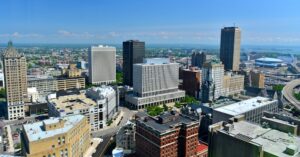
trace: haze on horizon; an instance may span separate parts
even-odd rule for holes
[[[221,0],[208,1],[190,0],[169,0],[133,1],[113,0],[105,1],[89,0],[85,1],[75,0],[5,0],[1,2],[0,9],[2,13],[0,15],[1,22],[0,29],[0,43],[7,43],[8,40],[12,40],[16,43],[105,43],[120,44],[122,41],[130,39],[139,39],[151,44],[200,44],[219,45],[220,29],[225,26],[231,26],[235,25],[241,28],[242,32],[242,45],[300,45],[300,14],[299,10],[300,0],[291,0],[287,1],[277,0],[254,0],[250,1],[230,0],[225,1]]]

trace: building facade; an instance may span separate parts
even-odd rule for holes
[[[125,98],[127,104],[134,108],[139,109],[145,108],[150,106],[159,105],[164,103],[168,103],[180,100],[185,96],[185,92],[178,89],[179,81],[179,64],[175,63],[170,63],[164,59],[160,60],[161,59],[153,59],[146,63],[140,64],[135,64],[133,68],[133,92],[126,95]]]
[[[256,97],[252,98],[235,103],[214,109],[212,114],[213,116],[213,123],[215,123],[226,120],[232,117],[240,115],[245,115],[246,120],[251,122],[260,124],[263,113],[265,111],[275,112],[275,113],[279,111],[278,105],[278,101],[276,100],[271,100],[270,98],[260,97]]]
[[[184,116],[175,111],[172,111],[156,117],[152,117],[148,116],[145,112],[140,112],[135,116],[137,116],[136,127],[136,155],[146,157],[189,157],[196,156],[197,152],[198,138],[198,129],[199,125],[199,121],[186,116]]]
[[[224,92],[223,91],[224,71],[224,66],[220,61],[216,60],[211,60],[213,61],[207,62],[203,65],[202,72],[202,77],[201,96],[201,100],[206,103],[207,102],[212,102],[222,96]]]
[[[48,108],[49,116],[58,117],[63,117],[68,115],[72,115],[79,114],[86,116],[88,121],[91,126],[91,131],[95,131],[103,128],[107,126],[107,122],[113,118],[117,111],[117,105],[116,92],[112,87],[108,86],[104,86],[100,87],[94,87],[86,90],[78,91],[61,91],[54,94],[50,94],[47,99],[48,103]]]
[[[77,89],[81,89],[85,88],[85,78],[83,77],[78,77],[74,78],[58,78],[56,79],[57,83],[57,89],[58,91],[62,90]]]
[[[203,65],[206,61],[206,54],[203,52],[195,52],[192,54],[191,63],[192,66],[202,68]]]
[[[244,76],[242,75],[233,74],[232,72],[227,72],[224,77],[223,86],[224,96],[228,96],[236,94],[240,94],[243,90],[244,92]]]
[[[58,91],[57,80],[51,77],[45,77],[41,78],[35,77],[29,77],[28,80],[28,87],[31,88],[36,88],[40,96],[42,96],[46,97],[47,95],[56,91]]]
[[[201,79],[201,70],[198,69],[194,67],[190,67],[189,69],[183,69],[182,72],[182,82],[181,89],[185,91],[187,95],[193,96],[194,97],[198,99],[199,97],[200,99],[200,95]]]
[[[93,46],[89,48],[88,56],[89,64],[89,82],[93,84],[99,84],[97,85],[103,84],[107,85],[108,84],[116,81],[116,48],[107,46],[100,45],[98,46]]]
[[[241,32],[239,28],[237,27],[225,27],[221,30],[221,34],[220,53],[220,58],[223,64],[226,71],[239,71],[240,57],[240,48],[241,36]]]
[[[142,63],[143,63],[143,59],[145,58],[145,42],[140,41],[136,40],[129,40],[123,42],[123,75],[124,85],[133,86],[133,64]]]
[[[265,75],[262,73],[255,71],[250,71],[249,74],[250,84],[249,82],[250,86],[250,87],[261,88],[265,88]]]
[[[24,103],[26,102],[27,96],[27,66],[26,59],[24,55],[25,54],[19,54],[15,48],[13,47],[12,42],[9,42],[7,48],[4,52],[2,57],[3,61],[3,67],[6,92],[7,110],[6,118],[9,120],[15,120],[19,118],[25,117],[25,112]]]
[[[123,149],[124,154],[131,154],[135,152],[136,146],[136,141],[135,137],[136,131],[136,126],[134,122],[128,121],[127,124],[126,124],[119,129],[116,135],[116,148],[120,148]]]
[[[85,117],[81,115],[73,115],[60,118],[51,118],[46,120],[30,124],[23,125],[21,137],[22,143],[24,156],[29,157],[84,157],[85,153],[90,146],[90,127]]]

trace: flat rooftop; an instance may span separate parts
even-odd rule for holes
[[[66,116],[62,118],[57,118],[51,117],[48,119],[44,121],[36,122],[37,123],[27,124],[23,125],[25,134],[27,135],[29,141],[31,142],[49,138],[51,138],[54,136],[68,132],[70,130],[81,121],[84,117],[83,115],[73,115],[71,116]],[[47,124],[53,124],[59,122],[59,120],[65,120],[64,127],[59,128],[51,130],[46,131],[44,128],[44,123]]]
[[[198,121],[187,116],[177,113],[177,115],[174,115],[168,112],[166,113],[164,113],[156,117],[151,117],[145,112],[138,112],[137,115],[140,119],[138,119],[138,121],[154,131],[156,131],[160,133],[161,134],[167,133],[167,132],[171,131],[174,126],[185,124],[187,125],[194,124],[198,124]],[[159,121],[159,117],[160,117],[163,122],[161,122]],[[177,118],[170,118],[171,116]],[[146,120],[142,120],[146,118],[148,119]],[[170,120],[171,119],[173,120]]]
[[[268,98],[258,96],[258,97],[251,98],[247,100],[245,100],[235,103],[225,106],[220,107],[214,110],[216,111],[228,114],[229,115],[236,116],[254,109],[259,108],[261,107],[277,101],[278,100],[271,100]]]
[[[79,110],[91,108],[89,107],[97,105],[95,101],[90,98],[86,97],[85,93],[80,93],[80,94],[60,96],[56,98],[52,99],[49,100],[50,104],[51,102],[59,112],[67,112],[65,113],[71,112],[75,110]]]
[[[144,64],[166,64],[170,63],[170,59],[168,58],[144,58]]]
[[[299,153],[300,143],[300,138],[296,136],[276,130],[268,128],[262,128],[261,126],[257,125],[245,121],[241,121],[233,124],[234,126],[231,131],[228,132],[224,131],[229,135],[239,139],[245,140],[248,142],[258,144],[263,146],[263,151],[277,156],[280,157],[298,157]],[[287,148],[295,149],[297,152],[293,155],[289,155],[284,152],[288,149]]]

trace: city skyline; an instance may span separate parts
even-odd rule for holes
[[[173,1],[153,1],[145,3],[141,2],[134,2],[129,4],[122,1],[106,1],[97,2],[92,0],[85,3],[78,1],[60,1],[58,6],[58,1],[27,1],[14,0],[3,2],[0,8],[5,14],[0,15],[5,24],[0,26],[0,43],[5,43],[9,40],[13,40],[16,43],[106,43],[117,44],[129,39],[138,39],[146,42],[150,44],[162,43],[163,44],[200,44],[219,45],[220,41],[220,27],[237,25],[243,30],[242,45],[298,45],[300,42],[299,33],[297,29],[300,25],[300,18],[297,8],[300,2],[294,0],[290,1],[268,0],[259,3],[247,2],[241,2],[236,0],[226,1],[202,2],[193,0],[188,3],[179,0]]]

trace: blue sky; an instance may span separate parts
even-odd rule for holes
[[[128,39],[140,39],[148,43],[179,44],[206,44],[219,45],[220,29],[225,26],[230,26],[234,25],[239,26],[242,30],[242,44],[247,45],[300,45],[300,0],[2,0],[0,6],[0,43],[5,43],[10,39],[18,43],[107,43],[116,44]]]

